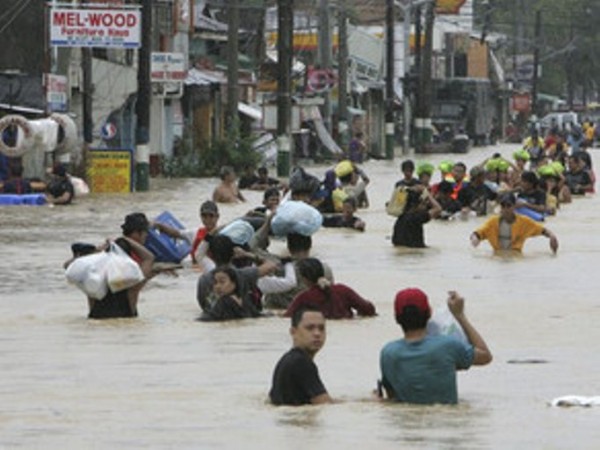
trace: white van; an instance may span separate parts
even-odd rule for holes
[[[549,129],[554,126],[558,127],[559,131],[565,128],[569,128],[573,125],[579,126],[579,122],[577,113],[573,112],[552,112],[543,117],[539,122],[541,130],[545,131]]]

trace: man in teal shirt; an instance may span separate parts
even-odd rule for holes
[[[428,335],[426,327],[431,314],[431,310],[426,294],[419,289],[411,288],[398,291],[394,304],[396,320],[403,330],[405,338],[385,344],[381,352],[380,361],[382,376],[382,383],[388,398],[402,402],[421,404],[456,404],[458,400],[456,384],[456,370],[467,370],[472,365],[485,365],[492,361],[492,356],[484,340],[468,320],[464,312],[464,299],[452,290],[449,294],[448,303],[449,309],[465,333],[468,343],[463,342],[456,338],[443,335],[434,336]]]

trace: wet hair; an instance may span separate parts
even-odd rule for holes
[[[462,168],[466,173],[466,165],[462,162],[458,162],[454,164],[454,167],[458,167]]]
[[[208,234],[205,239],[208,243],[209,247],[210,256],[218,266],[228,264],[232,260],[234,252],[234,245],[230,238],[226,236],[220,235],[212,235]]]
[[[408,305],[403,308],[402,313],[395,316],[397,322],[402,328],[404,332],[421,329],[425,328],[430,317],[430,312],[424,312],[414,305]]]
[[[521,175],[521,180],[530,183],[533,187],[537,187],[539,181],[538,177],[534,172],[530,171],[524,171]]]
[[[277,196],[279,197],[280,195],[279,190],[276,188],[272,187],[265,190],[263,196],[263,201],[265,202],[271,197]]]
[[[324,269],[322,264],[319,260],[315,258],[310,257],[301,260],[297,262],[297,268],[299,275],[305,278],[312,283],[316,284],[320,278],[324,277]]]
[[[287,248],[290,253],[294,253],[300,251],[307,251],[311,249],[312,245],[312,240],[311,236],[306,236],[296,233],[291,233],[287,235]]]
[[[402,172],[409,171],[414,172],[415,168],[415,165],[413,161],[411,160],[406,160],[401,163],[401,170]]]
[[[302,320],[303,316],[306,312],[316,312],[321,314],[324,315],[322,311],[319,309],[315,307],[309,306],[304,306],[295,310],[291,317],[291,325],[293,328],[297,328],[299,324]]]
[[[217,267],[213,272],[213,280],[215,275],[218,273],[222,273],[226,275],[232,281],[235,286],[235,289],[232,295],[241,296],[239,279],[237,273],[235,269],[229,266],[223,265]]]
[[[121,226],[122,231],[125,236],[128,236],[137,231],[147,231],[149,227],[149,222],[145,214],[137,212],[139,213],[132,213],[126,216],[124,222]]]
[[[229,175],[235,173],[233,167],[229,166],[222,166],[219,173],[221,180],[223,180]]]

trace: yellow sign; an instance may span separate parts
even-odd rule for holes
[[[467,0],[436,0],[436,8],[435,10],[437,14],[458,14],[461,8]]]
[[[88,171],[87,173],[91,192],[96,193],[129,193],[132,189],[132,152],[128,150],[91,150]]]

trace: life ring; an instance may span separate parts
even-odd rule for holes
[[[49,118],[57,123],[59,127],[57,138],[57,145],[55,150],[58,155],[71,152],[76,147],[77,141],[77,128],[75,123],[69,116],[65,114],[53,113]]]
[[[335,74],[330,70],[321,69],[317,69],[310,72],[307,78],[307,86],[310,91],[316,93],[323,93],[331,90],[335,85]]]
[[[30,149],[34,141],[34,134],[32,126],[25,117],[18,115],[8,115],[0,119],[0,152],[9,157],[21,157]],[[15,126],[22,131],[17,133],[17,138],[14,147],[4,141],[4,131],[10,126]]]

